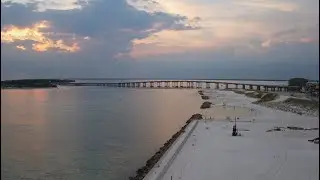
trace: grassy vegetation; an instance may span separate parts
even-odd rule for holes
[[[270,102],[269,101],[275,100],[278,96],[278,94],[276,93],[265,92],[259,91],[246,91],[234,90],[235,93],[239,94],[243,94],[248,97],[253,98],[259,99],[254,103]]]
[[[268,102],[274,100],[278,97],[278,94],[274,93],[267,93],[263,95],[262,96],[258,101],[255,102],[257,103]]]
[[[262,98],[265,93],[264,93],[260,91],[256,91],[252,92],[248,92],[244,94],[248,97],[255,98]]]
[[[288,82],[289,86],[299,86],[300,88],[305,86],[306,84],[309,80],[304,78],[291,78]]]
[[[232,90],[236,93],[239,94],[243,94],[248,97],[255,98],[260,98],[266,93],[259,91],[248,91],[236,90]]]
[[[319,109],[319,103],[320,102],[311,100],[305,99],[289,98],[285,100],[284,103],[290,104],[292,105],[301,106],[305,107],[309,109]]]
[[[245,94],[245,91],[237,90],[233,90],[235,93],[240,94]]]

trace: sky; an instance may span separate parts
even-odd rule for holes
[[[288,79],[294,77],[301,77],[318,80],[319,76],[319,0],[1,0],[1,79],[38,78],[195,78],[218,79]]]

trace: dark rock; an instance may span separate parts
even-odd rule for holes
[[[200,97],[204,100],[208,100],[210,98],[207,96],[203,95]]]
[[[319,128],[306,128],[303,130],[319,130]]]
[[[187,122],[189,121],[189,122],[191,122],[191,120],[199,120],[199,119],[203,119],[202,115],[197,113],[197,114],[193,114]],[[190,121],[189,120],[190,120]]]
[[[307,140],[310,142],[312,142],[316,144],[319,144],[319,137],[317,138],[315,138],[311,140]]]
[[[283,131],[283,127],[275,127],[275,128],[265,131],[267,132],[279,131]]]
[[[210,108],[212,103],[207,101],[205,103],[204,101],[200,108],[203,109]]]
[[[291,130],[304,130],[304,128],[300,127],[290,126],[286,127]]]

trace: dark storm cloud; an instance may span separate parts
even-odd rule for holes
[[[49,10],[42,12],[34,11],[36,6],[32,5],[25,6],[20,4],[12,3],[8,8],[1,2],[1,9],[2,13],[1,24],[12,24],[21,26],[25,26],[40,20],[47,20],[53,23],[56,28],[64,32],[71,32],[85,36],[94,36],[122,29],[130,29],[138,31],[142,31],[151,28],[154,23],[162,23],[160,30],[169,28],[172,29],[181,29],[181,30],[190,28],[189,26],[185,26],[178,22],[188,21],[187,17],[159,12],[153,13],[151,14],[143,11],[139,11],[133,7],[127,4],[125,0],[107,0],[93,1],[82,9],[68,10],[64,11],[58,10]]]
[[[3,25],[12,24],[19,26],[30,26],[30,24],[43,19],[42,18],[41,13],[35,12],[32,11],[33,8],[29,6],[29,7],[24,6],[26,5],[19,4],[15,4],[17,3],[11,4],[10,2],[10,6],[7,6],[8,3],[1,3],[1,27],[3,27]]]
[[[103,57],[107,57],[110,59],[118,53],[126,52],[130,50],[132,40],[147,37],[151,33],[165,29],[185,30],[195,28],[181,23],[188,20],[186,17],[178,15],[173,15],[160,12],[150,14],[143,11],[139,11],[133,7],[127,4],[125,0],[108,0],[104,1],[94,1],[80,10],[77,9],[64,11],[58,10],[48,10],[44,12],[39,12],[35,11],[35,5],[26,6],[24,5],[13,3],[8,7],[1,3],[1,8],[2,12],[1,21],[2,26],[7,24],[11,24],[21,26],[29,26],[32,24],[41,20],[46,20],[52,23],[53,31],[64,33],[74,33],[79,36],[83,37],[88,36],[92,38],[92,41],[98,41],[91,44],[91,47],[86,46],[83,52],[88,53],[91,49],[92,53],[100,52]],[[154,24],[159,24],[155,29]],[[122,30],[130,30],[130,32],[124,31]],[[94,58],[98,60],[103,58]],[[150,29],[153,31],[146,31]]]

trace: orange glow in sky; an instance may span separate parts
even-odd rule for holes
[[[5,27],[1,30],[1,42],[4,43],[13,43],[19,41],[32,41],[32,48],[34,51],[41,52],[47,51],[51,49],[60,50],[66,52],[75,52],[79,50],[80,50],[80,48],[76,42],[75,44],[75,42],[70,45],[64,44],[66,43],[62,40],[54,40],[47,36],[51,33],[45,33],[40,30],[44,29],[49,28],[50,24],[46,21],[42,21],[40,22],[35,24],[30,27],[25,27],[23,28],[12,25]],[[15,47],[21,50],[26,50],[25,46],[20,45]]]
[[[162,29],[157,27],[157,24],[154,25],[153,32],[146,37],[132,40],[132,49],[129,55],[134,58],[138,58],[154,56],[166,54],[205,51],[211,51],[218,48],[225,49],[232,49],[237,47],[238,51],[248,52],[246,50],[257,53],[278,44],[287,43],[312,43],[320,36],[314,33],[317,28],[314,23],[319,17],[314,13],[310,15],[310,7],[301,2],[295,1],[267,0],[246,0],[224,1],[190,0],[180,1],[182,0],[167,0],[163,1],[159,0],[148,1],[140,0],[127,0],[127,3],[139,10],[149,13],[158,12],[162,12],[174,15],[177,14],[189,18],[182,23],[188,26],[188,21],[196,19],[197,28],[191,30],[177,29]],[[309,15],[300,17],[299,24],[292,16],[298,13]],[[276,13],[280,15],[282,19],[268,17]]]

